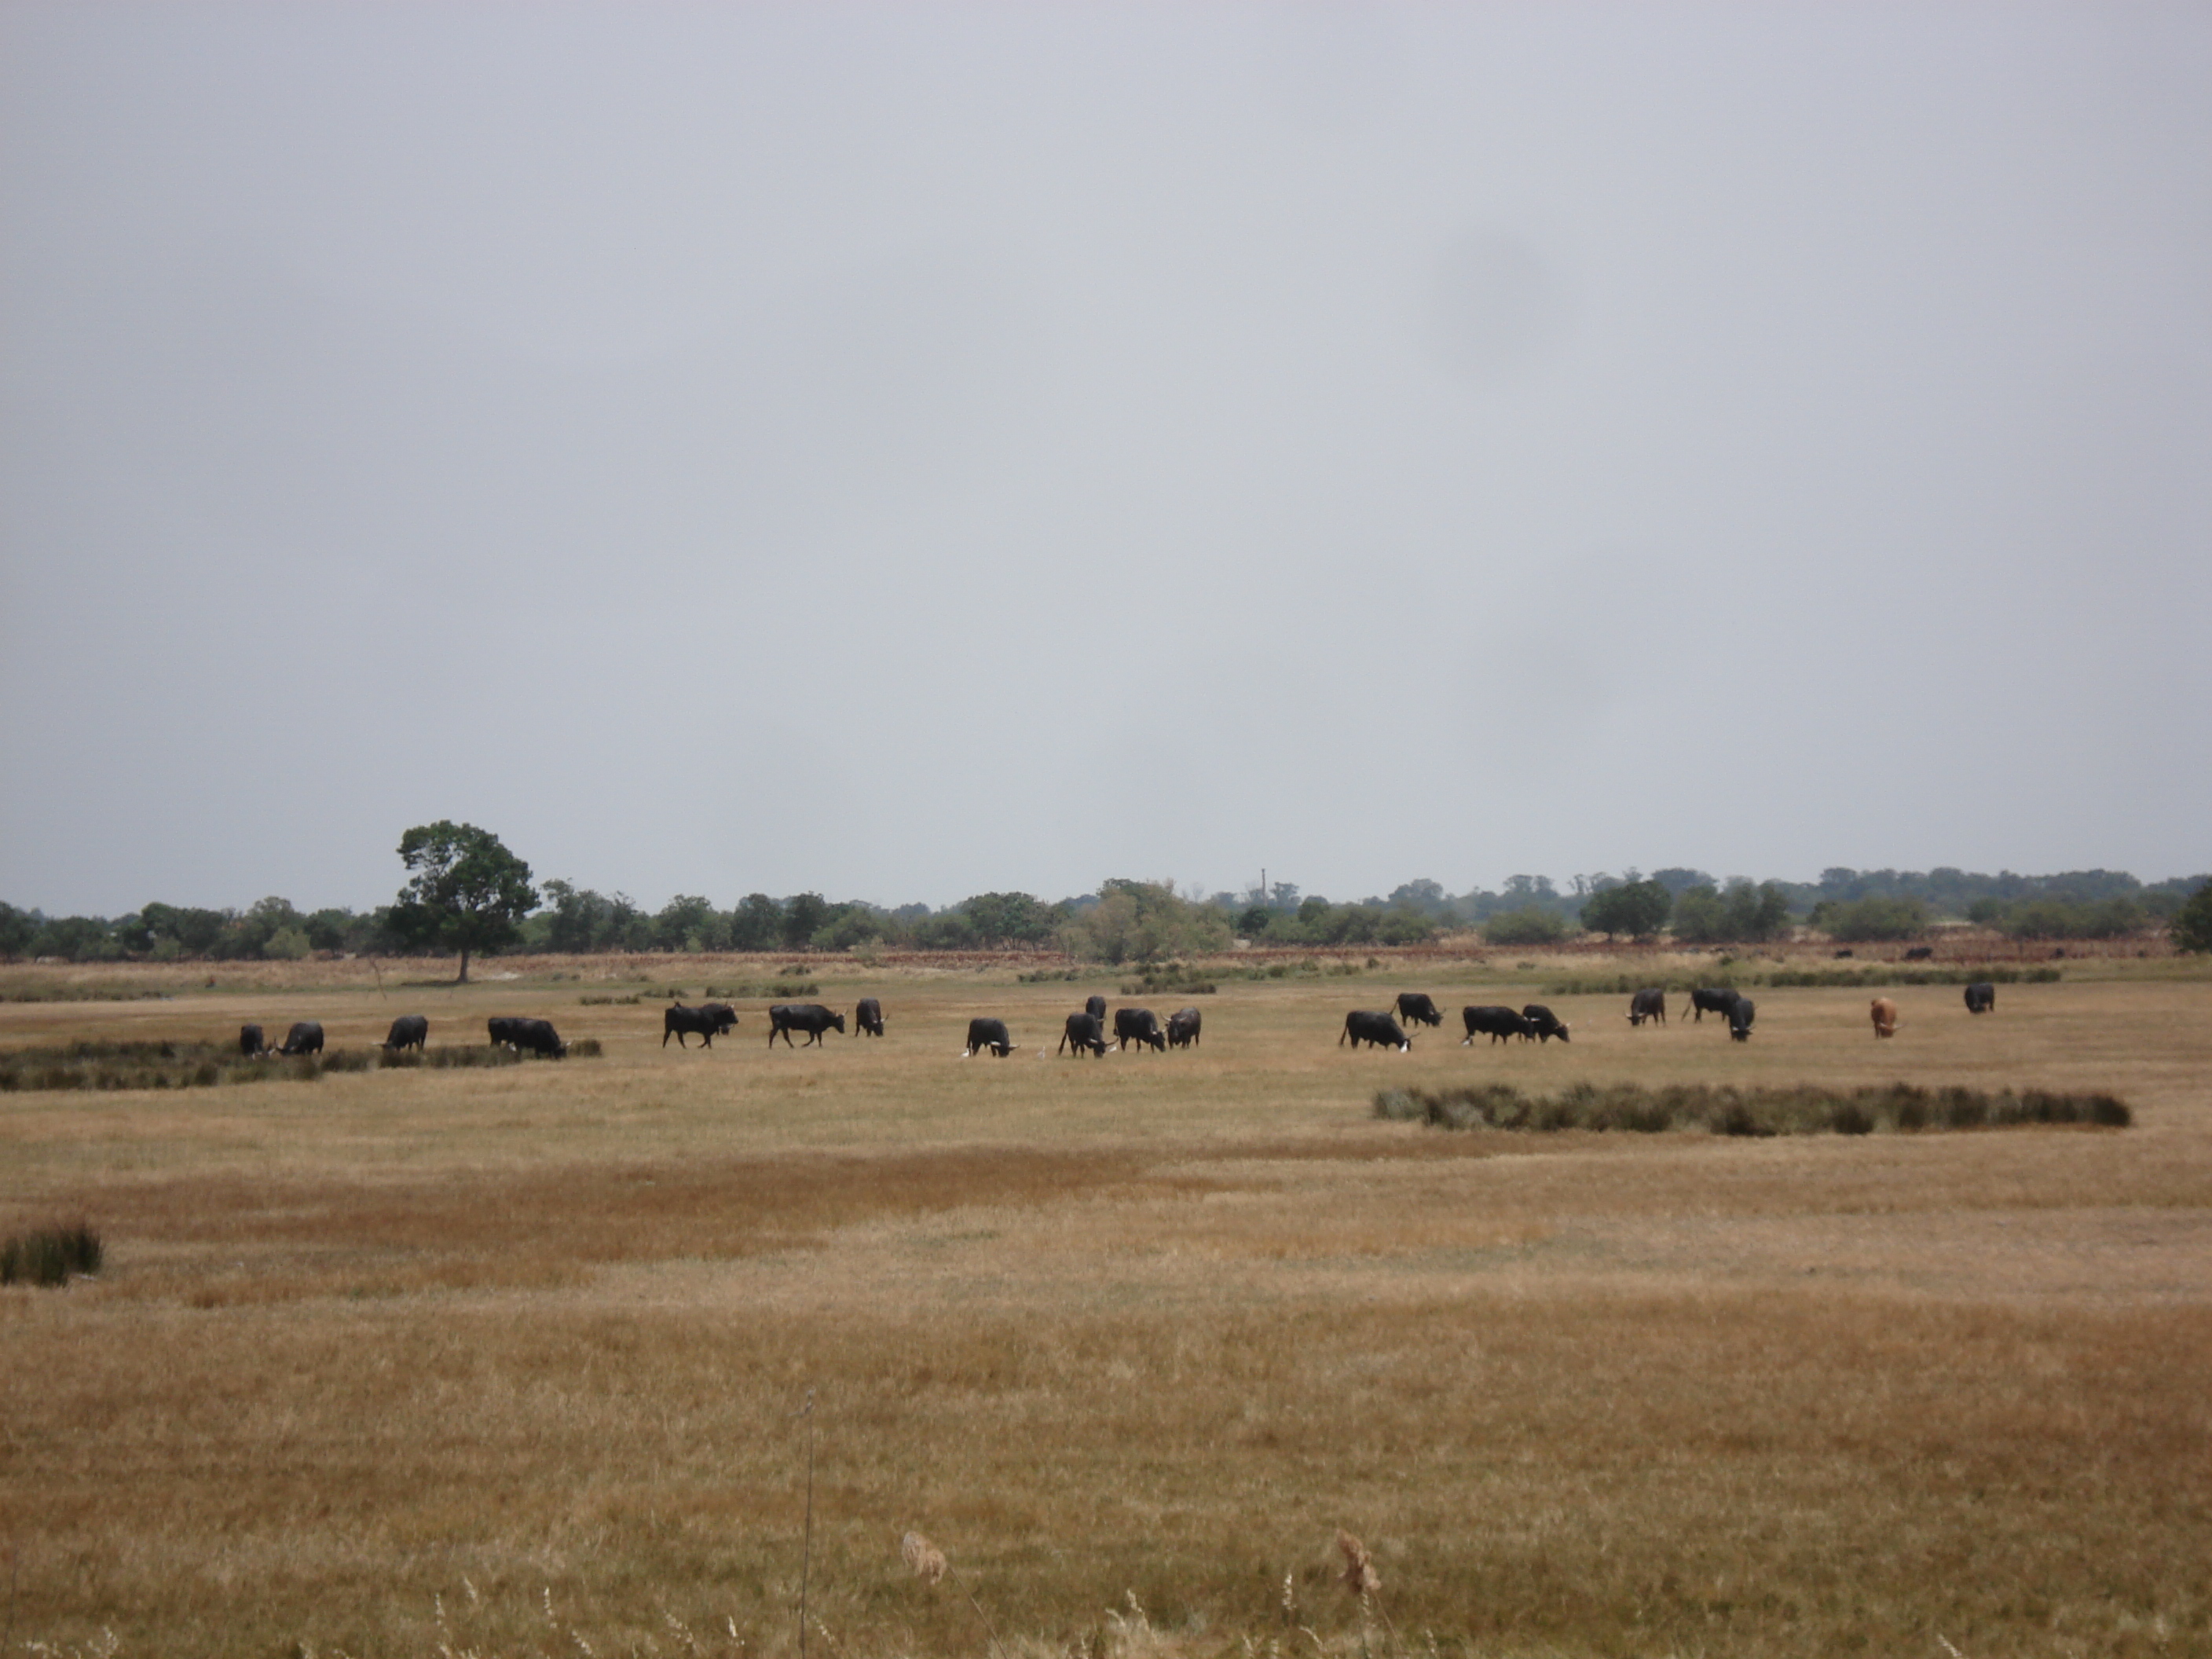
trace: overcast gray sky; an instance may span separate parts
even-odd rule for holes
[[[445,816],[492,828],[538,871],[658,903],[677,890],[950,902],[986,887],[1076,893],[1117,873],[1240,889],[1268,871],[1328,896],[1672,864],[1803,879],[1831,864],[2184,873],[2212,866],[2212,7],[1565,4],[1504,5],[0,5],[0,897],[55,911],[390,898],[404,828]]]

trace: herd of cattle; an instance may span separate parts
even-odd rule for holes
[[[1442,1026],[1444,1016],[1426,993],[1399,994],[1394,1012],[1356,1011],[1347,1014],[1338,1046],[1366,1044],[1410,1051],[1407,1025]],[[1547,1007],[1532,1003],[1516,1012],[1509,1006],[1470,1005],[1462,1009],[1463,1047],[1486,1035],[1492,1044],[1512,1038],[1544,1042],[1571,1040],[1570,1027]],[[1164,1024],[1148,1008],[1115,1009],[1110,1027],[1115,1049],[1197,1047],[1203,1018],[1196,1007],[1179,1009]],[[738,1012],[726,1001],[687,1006],[678,1002],[664,1011],[663,1048],[672,1036],[683,1048],[696,1034],[706,1047],[738,1025]],[[769,1047],[780,1037],[789,1048],[793,1031],[805,1033],[807,1045],[818,1044],[827,1031],[847,1032],[846,1016],[821,1004],[781,1004],[768,1009]],[[544,1018],[493,1017],[486,1022],[491,1044],[545,1057],[565,1058],[568,1046]],[[1731,987],[1693,988],[1683,1012],[1698,1023],[1708,1012],[1726,1021],[1732,1041],[1748,1042],[1755,1014],[1754,1002]],[[1067,1014],[1057,1053],[1103,1057],[1109,1046],[1106,998],[1093,994],[1082,1010]],[[245,1056],[313,1054],[324,1048],[324,1032],[318,1021],[293,1023],[283,1044],[271,1048],[258,1023],[241,1026],[239,1048]],[[969,1021],[963,1059],[987,1051],[1004,1059],[1016,1047],[1004,1019],[981,1016]],[[395,1018],[382,1048],[390,1053],[425,1048],[428,1030],[427,1017],[413,1013]],[[1633,993],[1626,1018],[1632,1026],[1668,1022],[1667,994],[1655,987]],[[878,998],[860,999],[852,1016],[858,1034],[883,1037],[886,1021]],[[1870,1006],[1875,1037],[1893,1036],[1899,1020],[1897,1003],[1880,996]],[[1965,1007],[1975,1016],[1995,1009],[1995,984],[1978,981],[1965,987]]]

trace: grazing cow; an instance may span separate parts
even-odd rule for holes
[[[1427,994],[1415,993],[1401,993],[1395,998],[1398,1016],[1408,1024],[1417,1022],[1433,1027],[1441,1026],[1443,1016]]]
[[[824,1033],[833,1027],[842,1035],[846,1033],[845,1016],[819,1004],[774,1005],[769,1011],[771,1030],[769,1042],[770,1047],[780,1035],[788,1048],[798,1046],[791,1042],[790,1032],[794,1030],[808,1033],[810,1045],[819,1043]]]
[[[963,1053],[963,1060],[982,1048],[989,1048],[1000,1058],[1008,1057],[1013,1049],[1006,1024],[1001,1018],[975,1018],[970,1019],[967,1037],[967,1045]]]
[[[538,1018],[490,1017],[487,1022],[490,1042],[545,1057],[565,1058],[568,1045],[560,1038],[550,1022]]]
[[[1898,1006],[1893,1000],[1884,997],[1872,1000],[1870,1008],[1874,1034],[1877,1040],[1893,1036],[1898,1023]]]
[[[1156,1015],[1151,1010],[1140,1008],[1121,1008],[1115,1011],[1113,1020],[1116,1049],[1124,1048],[1131,1042],[1149,1046],[1158,1052],[1164,1052],[1167,1045],[1165,1034]]]
[[[249,1057],[256,1057],[267,1054],[268,1048],[262,1027],[256,1023],[241,1025],[239,1042],[241,1054]]]
[[[1695,1020],[1701,1023],[1703,1012],[1711,1012],[1725,1017],[1735,1002],[1740,999],[1740,994],[1731,987],[1694,988],[1690,993],[1692,1011]]]
[[[319,1053],[324,1048],[324,1032],[319,1022],[302,1021],[292,1024],[283,1044],[278,1051],[282,1054],[289,1056]]]
[[[1920,945],[1908,948],[1905,953],[1904,959],[1907,961],[1921,961],[1931,959],[1934,954],[1932,946]]]
[[[1565,1023],[1559,1020],[1549,1008],[1540,1005],[1526,1005],[1522,1012],[1524,1018],[1530,1024],[1535,1035],[1545,1042],[1556,1035],[1563,1042],[1569,1041],[1569,1029]]]
[[[1099,1018],[1087,1011],[1079,1011],[1067,1015],[1059,1052],[1066,1052],[1071,1044],[1079,1056],[1086,1052],[1096,1057],[1103,1057],[1107,1048]]]
[[[884,1022],[879,1000],[874,997],[859,1000],[854,1011],[855,1031],[880,1038],[884,1034]]]
[[[1965,1002],[1969,1013],[1977,1015],[1994,1010],[1995,988],[1991,982],[1974,982],[1965,987]]]
[[[713,1037],[732,1030],[739,1021],[735,1010],[727,1003],[712,1002],[694,1008],[676,1004],[664,1011],[663,1048],[672,1034],[678,1039],[680,1048],[688,1048],[688,1034],[702,1035],[703,1046],[711,1048]]]
[[[1750,1035],[1756,1008],[1751,999],[1739,995],[1727,1011],[1730,1039],[1738,1042],[1747,1042]]]
[[[1347,1015],[1340,1041],[1340,1047],[1348,1041],[1356,1050],[1363,1042],[1372,1045],[1392,1047],[1402,1053],[1409,1051],[1411,1043],[1391,1014],[1376,1012],[1353,1012]]]
[[[1666,994],[1663,988],[1646,988],[1632,994],[1631,1010],[1626,1017],[1632,1026],[1639,1027],[1647,1018],[1662,1024],[1667,1023]]]
[[[1102,1030],[1107,1026],[1108,1001],[1103,995],[1094,994],[1087,998],[1085,1009],[1098,1021]]]
[[[417,1014],[398,1016],[392,1023],[383,1047],[388,1051],[402,1051],[410,1048],[419,1050],[426,1048],[428,1024],[426,1017]]]
[[[1493,1043],[1512,1036],[1531,1037],[1535,1035],[1534,1027],[1526,1017],[1505,1006],[1470,1006],[1463,1008],[1462,1016],[1467,1032],[1462,1046],[1469,1046],[1474,1035],[1488,1033]]]
[[[1202,1020],[1201,1012],[1198,1008],[1187,1006],[1170,1016],[1167,1028],[1167,1041],[1173,1047],[1195,1046],[1199,1043]]]

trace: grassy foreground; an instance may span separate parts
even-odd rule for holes
[[[1620,996],[1548,996],[1574,1041],[1472,1048],[1423,1030],[1409,1055],[1336,1047],[1343,1012],[1424,988],[1449,1006],[1536,995],[1447,963],[1316,981],[1221,982],[1196,1052],[1039,1059],[1090,984],[1017,984],[1012,968],[821,980],[823,1001],[881,997],[890,1034],[770,1054],[757,1002],[713,1050],[661,1048],[658,1006],[580,1001],[602,985],[528,978],[455,988],[266,981],[151,1000],[0,1004],[0,1049],[94,1042],[221,1042],[244,1020],[321,1019],[335,1048],[366,1048],[399,1012],[427,1012],[434,1045],[477,1041],[488,1013],[543,1014],[605,1049],[590,1063],[372,1069],[229,1087],[0,1094],[0,1236],[85,1220],[104,1243],[99,1276],[0,1294],[0,1650],[161,1654],[794,1653],[803,1565],[811,1654],[2039,1654],[2212,1653],[2212,981],[2171,969],[2007,987],[1995,1015],[1970,1020],[1952,988],[1901,988],[1899,1036],[1873,1041],[1863,989],[1765,988],[1749,1044],[1712,1021],[1631,1030]],[[1376,1117],[1375,1094],[1507,1084],[1531,1097],[1635,1082],[1650,1089],[1929,1088],[2117,1095],[2134,1125],[1917,1134],[1462,1134]],[[970,1013],[1005,1016],[1023,1048],[1009,1060],[957,1057]],[[1364,1542],[1379,1586],[1350,1594],[1338,1529]],[[917,1574],[908,1531],[943,1553],[949,1571]]]

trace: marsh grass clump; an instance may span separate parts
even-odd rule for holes
[[[568,1046],[569,1058],[601,1058],[604,1053],[602,1042],[599,1038],[587,1036],[572,1041]]]
[[[82,1220],[71,1224],[0,1238],[0,1285],[22,1283],[47,1287],[64,1285],[70,1276],[98,1273],[105,1255],[100,1234]]]
[[[1494,1129],[1553,1133],[1568,1130],[1649,1133],[1680,1130],[1748,1137],[1829,1133],[1847,1135],[2070,1125],[2124,1128],[2132,1123],[2132,1110],[2118,1097],[2105,1092],[1990,1091],[1953,1086],[1933,1091],[1903,1083],[1838,1091],[1813,1085],[1760,1088],[1687,1084],[1651,1087],[1633,1082],[1602,1085],[1584,1081],[1551,1095],[1530,1095],[1510,1084],[1496,1082],[1430,1091],[1395,1089],[1377,1092],[1372,1104],[1375,1117],[1455,1129]]]
[[[0,1054],[0,1092],[163,1090],[281,1081],[314,1082],[332,1073],[346,1073],[389,1068],[499,1066],[516,1063],[520,1057],[511,1051],[475,1046],[393,1052],[374,1045],[355,1048],[328,1048],[314,1054],[242,1056],[234,1045],[151,1041],[101,1042],[90,1041],[47,1048],[28,1048]]]
[[[1201,976],[1183,963],[1171,961],[1162,963],[1140,966],[1136,978],[1119,983],[1119,994],[1125,996],[1172,994],[1201,995],[1216,994],[1215,981]]]

